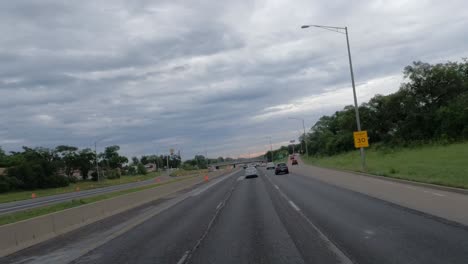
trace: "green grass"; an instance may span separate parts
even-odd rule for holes
[[[192,170],[187,170],[180,169],[172,171],[170,175],[173,176],[179,176],[196,175],[204,175],[208,173],[208,169]]]
[[[287,155],[286,157],[280,159],[276,159],[273,161],[275,164],[280,163],[287,163],[288,159]]]
[[[122,195],[156,187],[162,185],[168,184],[189,179],[193,177],[185,177],[183,178],[177,179],[160,183],[148,185],[141,187],[134,188],[115,192],[74,200],[57,204],[27,210],[4,215],[0,215],[0,226],[12,223],[19,221],[28,219],[52,213],[71,208],[111,198]]]
[[[44,189],[40,189],[29,191],[16,191],[0,194],[0,203],[31,199],[31,194],[35,193],[37,197],[41,197],[59,194],[73,192],[77,190],[77,186],[81,190],[86,190],[99,188],[116,185],[134,182],[142,181],[153,178],[161,174],[158,172],[153,172],[145,175],[123,176],[119,179],[107,179],[97,182],[89,180],[85,181],[80,181],[76,183],[73,183],[66,187]]]
[[[413,148],[388,149],[384,150],[368,149],[366,151],[367,169],[366,173],[421,182],[461,188],[468,188],[468,143],[458,143],[449,145],[432,145]],[[325,167],[356,171],[361,171],[360,164],[360,155],[358,150],[346,153],[329,157],[317,158],[306,158],[305,162],[311,164]]]

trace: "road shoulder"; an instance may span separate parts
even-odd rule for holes
[[[301,164],[298,166],[291,166],[291,172],[298,175],[315,179],[330,184],[358,192],[402,206],[459,223],[468,226],[468,211],[464,209],[468,207],[468,195],[455,192],[434,189],[418,185],[418,186],[398,181],[390,181],[387,179],[381,179],[377,177],[368,176],[346,172]]]

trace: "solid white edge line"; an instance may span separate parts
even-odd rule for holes
[[[183,264],[187,258],[190,252],[191,251],[186,251],[179,261],[178,260],[177,264]]]
[[[207,184],[209,185],[204,185],[204,187],[198,190],[194,190],[191,194],[190,196],[197,196],[203,193],[212,187],[225,180],[237,173],[240,171],[235,170],[237,171],[235,171],[223,176],[218,176],[220,177],[215,179],[210,183]]]
[[[292,208],[293,207],[296,211],[300,211],[300,208],[292,201],[290,200],[288,201]]]
[[[298,214],[308,222],[311,227],[316,231],[325,244],[327,244],[328,249],[332,251],[339,259],[340,263],[349,264],[353,264],[353,263],[344,252],[339,249],[316,225],[296,206]],[[295,205],[289,198],[286,194],[284,194],[279,188],[277,189],[280,195],[293,207],[293,203]],[[266,177],[270,184],[275,185],[272,181],[272,180],[267,177]]]

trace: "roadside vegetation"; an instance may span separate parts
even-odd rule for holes
[[[161,172],[152,172],[145,175],[123,176],[119,178],[115,179],[103,179],[98,182],[89,180],[83,181],[79,181],[72,183],[67,186],[63,187],[42,189],[30,190],[22,190],[12,191],[5,193],[0,194],[0,203],[10,202],[22,200],[31,199],[32,193],[34,193],[37,198],[47,196],[53,195],[73,192],[106,187],[116,185],[129,183],[147,180],[161,175]]]
[[[176,177],[180,176],[195,175],[205,175],[208,173],[208,169],[193,170],[177,169],[179,170],[175,170],[170,173],[170,176]]]
[[[434,65],[417,61],[403,69],[405,81],[397,92],[387,95],[377,95],[359,106],[362,128],[367,130],[371,147],[367,152],[368,172],[386,176],[399,177],[412,180],[467,188],[466,181],[468,165],[467,160],[468,154],[462,147],[467,147],[468,133],[468,60],[463,58],[462,62],[448,62]],[[354,106],[347,106],[330,116],[322,116],[306,134],[300,138],[301,143],[293,146],[297,149],[302,149],[305,154],[305,139],[308,143],[309,161],[319,165],[360,171],[359,163],[353,142],[353,131],[357,131]],[[292,145],[272,151],[275,158],[282,152],[292,153]],[[270,157],[270,152],[266,152],[265,157]]]
[[[467,162],[468,152],[468,143],[459,143],[447,145],[426,145],[417,147],[405,148],[376,149],[372,148],[366,152],[367,166],[367,173],[384,176],[414,181],[441,185],[462,188],[468,188],[468,166]],[[317,157],[302,158],[306,163],[324,167],[355,171],[361,171],[360,155],[359,151],[353,151],[340,154],[321,158]]]
[[[0,148],[0,203],[28,199],[32,198],[32,193],[38,197],[97,188],[149,179],[161,174],[161,170],[168,168],[181,168],[173,173],[173,176],[194,174],[194,170],[206,170],[210,164],[233,160],[229,158],[208,159],[201,155],[196,155],[193,159],[182,162],[179,154],[163,155],[144,155],[140,157],[133,157],[129,160],[126,156],[119,155],[120,147],[116,145],[106,147],[102,153],[96,153],[89,148],[81,149],[73,146],[61,145],[52,149],[39,147],[33,148],[23,146],[22,151],[7,153]]]

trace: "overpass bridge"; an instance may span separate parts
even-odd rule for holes
[[[240,159],[224,162],[209,164],[209,166],[212,166],[217,168],[215,169],[219,169],[219,167],[227,166],[231,166],[235,167],[240,164],[254,163],[263,162],[267,162],[267,159],[266,159],[262,157],[256,157],[258,158],[244,159]]]

